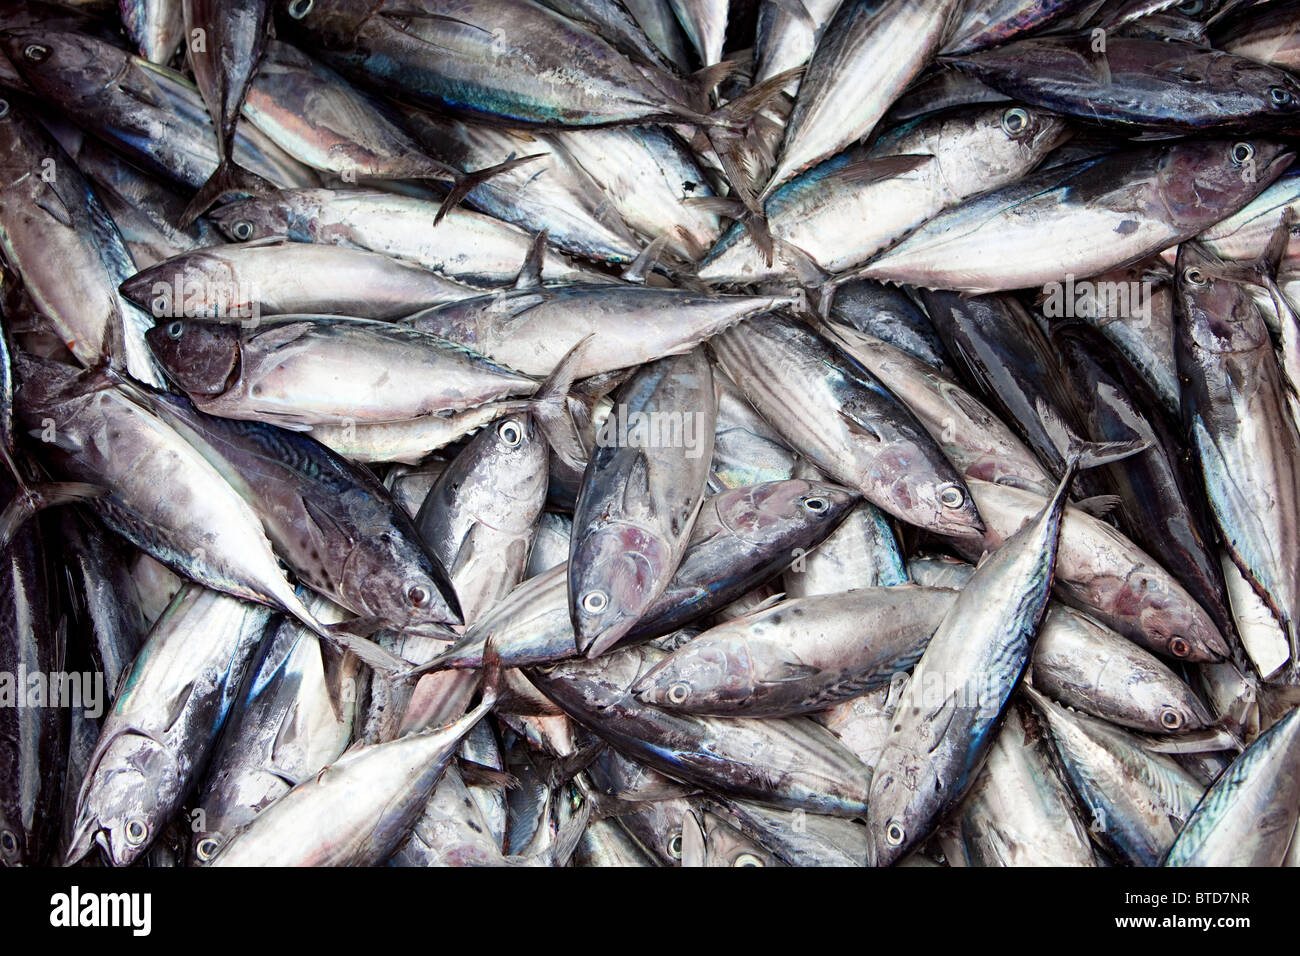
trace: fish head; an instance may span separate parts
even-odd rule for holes
[[[972,151],[978,155],[982,167],[988,168],[990,178],[1021,174],[1038,165],[1050,152],[1071,138],[1072,131],[1063,117],[1048,110],[1021,104],[999,104],[980,111],[975,122],[976,139],[972,141]]]
[[[207,215],[230,240],[238,242],[246,242],[273,237],[290,237],[302,242],[311,239],[310,233],[300,234],[294,227],[289,205],[278,200],[247,199],[233,202],[209,211]]]
[[[1139,614],[1139,622],[1143,633],[1156,642],[1161,652],[1178,660],[1201,663],[1224,661],[1230,656],[1230,651],[1218,629],[1203,610],[1189,597],[1174,594],[1162,595],[1156,587],[1147,587],[1151,582],[1145,577],[1140,584],[1143,604]]]
[[[593,528],[575,535],[571,549],[568,576],[569,607],[579,651],[593,657],[602,653],[627,634],[662,591],[674,571],[675,555],[670,543],[634,523],[626,522],[598,522]]]
[[[1159,204],[1151,213],[1159,218],[1167,219],[1180,230],[1198,232],[1236,212],[1283,173],[1296,156],[1279,143],[1266,140],[1242,138],[1183,142],[1169,148],[1163,155],[1156,175]]]
[[[1175,275],[1185,332],[1196,347],[1210,354],[1219,354],[1255,351],[1271,344],[1270,334],[1254,299],[1242,284],[1227,277],[1225,263],[1199,243],[1187,242],[1180,244],[1176,260]]]
[[[509,415],[497,420],[475,437],[474,442],[479,442],[485,461],[472,454],[480,449],[465,449],[472,456],[470,461],[481,460],[491,475],[491,487],[484,490],[496,501],[508,500],[512,505],[529,503],[544,499],[548,477],[549,447],[532,414]],[[526,514],[536,513],[530,504],[518,510]],[[484,509],[484,517],[492,512]]]
[[[769,544],[784,533],[819,528],[834,529],[862,497],[854,490],[830,483],[796,478],[788,480],[769,482],[721,493],[714,507],[720,524],[734,534],[757,545]]]
[[[1300,116],[1300,81],[1286,71],[1245,57],[1225,55],[1211,59],[1207,69],[1207,78],[1212,80],[1215,89],[1224,92],[1231,90],[1238,106],[1248,108],[1258,119],[1260,125],[1280,126]]]
[[[904,856],[928,834],[927,823],[935,819],[943,804],[945,793],[930,756],[895,742],[889,742],[883,749],[873,775],[868,802],[867,821],[869,842],[868,864],[880,867],[890,866]]]
[[[60,103],[72,103],[91,98],[98,92],[114,83],[122,67],[123,53],[103,41],[76,33],[32,28],[7,31],[0,39],[0,46],[22,78],[42,95]]]
[[[699,710],[707,711],[710,703],[743,701],[748,696],[754,681],[749,653],[744,641],[727,639],[726,635],[716,634],[687,643],[656,666],[636,683],[632,690],[642,702],[672,710],[691,712]]]
[[[151,328],[145,334],[146,341],[170,378],[190,396],[207,397],[219,395],[233,385],[239,374],[241,351],[241,331],[238,325],[173,318]]]
[[[282,0],[275,4],[276,21],[284,36],[306,36],[315,45],[331,49],[345,49],[354,43],[363,24],[384,4],[375,0]]]
[[[128,299],[151,314],[157,323],[165,324],[168,319],[192,317],[213,318],[250,315],[253,304],[248,294],[251,284],[242,281],[231,258],[219,253],[195,252],[158,265],[140,272],[120,284],[120,292]]]
[[[379,619],[398,629],[418,629],[422,627],[460,624],[464,621],[450,579],[435,559],[416,543],[414,531],[410,536],[384,531],[354,550],[345,562],[340,587],[341,592],[355,597],[362,606],[354,609],[361,614]]]
[[[964,537],[980,537],[987,531],[969,489],[952,468],[945,462],[938,468],[928,468],[917,474],[912,473],[902,463],[894,473],[895,479],[890,501],[907,512],[905,518],[910,522],[942,534]]]
[[[78,813],[66,858],[68,865],[79,860],[98,844],[116,867],[130,865],[145,851],[175,810],[182,795],[180,771],[172,754],[152,737],[132,732],[115,735],[92,763],[78,803]]]

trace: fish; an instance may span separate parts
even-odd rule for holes
[[[716,716],[781,717],[816,711],[887,683],[897,674],[912,668],[957,598],[958,593],[903,584],[890,587],[864,587],[840,593],[788,600],[720,624],[681,646],[646,674],[632,691],[643,702],[673,712]]]
[[[596,657],[629,632],[665,590],[686,551],[692,526],[703,502],[717,415],[717,394],[709,361],[699,349],[647,364],[624,384],[615,395],[616,411],[607,421],[588,462],[574,512],[567,580],[570,614],[579,651]]]
[[[1288,835],[1294,831],[1300,806],[1294,796],[1300,784],[1300,739],[1297,734],[1300,718],[1293,709],[1264,732],[1238,756],[1198,803],[1165,857],[1164,866],[1280,866],[1287,853]]]
[[[465,735],[493,708],[499,692],[499,676],[489,670],[480,702],[472,711],[444,726],[426,729],[393,740],[354,748],[300,784],[261,813],[217,850],[207,867],[257,866],[375,866],[387,860],[412,830]]]
[[[1043,286],[1075,276],[1091,276],[1131,264],[1188,238],[1241,209],[1285,170],[1295,157],[1279,145],[1263,140],[1202,140],[1125,150],[1059,168],[1044,169],[943,212],[871,262],[848,275],[977,294]],[[1052,237],[1069,236],[1068,250]]]
[[[663,656],[663,652],[645,644],[591,659],[582,659],[529,670],[530,680],[568,714],[635,760],[678,780],[770,806],[847,817],[864,814],[869,770],[826,730],[804,717],[773,720],[714,718],[668,713],[640,703],[630,691],[639,678]]]
[[[193,819],[196,825],[188,859],[191,865],[207,863],[233,834],[243,828],[264,808],[341,756],[353,732],[360,677],[359,660],[334,653],[293,620],[280,619],[261,643],[230,703],[230,710],[198,788]],[[317,618],[330,624],[346,616],[323,599],[315,597],[307,604]]]
[[[549,375],[564,354],[588,336],[592,337],[575,370],[575,377],[584,378],[682,354],[744,319],[790,303],[784,296],[740,295],[706,296],[687,290],[577,283],[553,288],[527,288],[491,293],[416,312],[405,320],[411,328],[467,347],[528,375]],[[672,325],[652,322],[653,318],[670,309],[678,318]]]
[[[938,625],[913,670],[872,777],[867,816],[871,840],[870,858],[876,866],[888,866],[900,859],[932,830],[938,819],[967,795],[996,737],[996,729],[1012,695],[1027,668],[1050,594],[1065,501],[1078,461],[1073,457],[1054,495],[1032,520],[983,559]]]
[[[254,325],[264,316],[297,315],[329,315],[391,321],[404,318],[416,311],[479,295],[482,290],[406,261],[363,250],[327,244],[302,243],[272,238],[181,252],[128,278],[119,286],[123,295],[159,323],[167,319],[208,319]]]
[[[1284,70],[1229,53],[1171,39],[1151,39],[1119,35],[1107,37],[1102,50],[1098,52],[1093,34],[1016,39],[992,49],[949,57],[946,61],[1016,100],[1088,120],[1148,131],[1205,133],[1248,130],[1255,133],[1292,124],[1300,113],[1300,82]]]
[[[181,226],[187,225],[225,194],[233,190],[259,194],[275,187],[237,164],[233,154],[235,133],[248,92],[268,42],[272,12],[272,0],[181,0],[187,38],[187,59],[217,135],[218,167],[195,195],[179,220]]]
[[[137,860],[179,808],[196,779],[234,699],[239,683],[273,618],[270,609],[190,583],[179,592],[150,633],[104,723],[77,800],[77,820],[64,865],[74,863],[98,846],[113,866],[127,866]]]
[[[538,385],[533,379],[493,362],[478,353],[413,328],[378,321],[326,316],[296,316],[254,327],[171,317],[145,335],[168,375],[204,412],[225,417],[268,422],[303,431],[317,424],[380,424],[413,419],[424,415],[462,411],[504,398],[530,394]],[[372,372],[368,380],[355,374],[357,356],[369,352]]]
[[[1300,500],[1300,433],[1287,405],[1287,385],[1261,314],[1241,285],[1222,276],[1219,260],[1191,242],[1180,247],[1176,276],[1179,309],[1177,329],[1178,368],[1183,387],[1184,421],[1204,477],[1205,491],[1225,545],[1238,569],[1268,606],[1288,637],[1293,669],[1298,661],[1297,613],[1300,609],[1300,577],[1293,562],[1279,557],[1289,553],[1294,527],[1288,516]]]
[[[946,534],[979,534],[984,526],[965,484],[915,416],[878,382],[876,377],[802,321],[778,312],[751,318],[709,342],[722,370],[734,381],[779,435],[834,481],[860,491],[866,499],[900,520]]]
[[[1128,731],[1059,706],[1027,687],[1024,692],[1042,719],[1065,779],[1069,782],[1082,820],[1093,839],[1119,859],[1136,866],[1156,866],[1165,857],[1206,788],[1169,756],[1144,750],[1140,738]]]
[[[141,56],[153,63],[165,65],[171,60],[186,34],[182,0],[119,0],[119,7],[124,28],[138,48]]]
[[[930,62],[961,5],[951,0],[924,3],[913,0],[844,0],[823,30],[823,39],[813,53],[800,86],[797,100],[786,127],[778,159],[759,199],[766,199],[784,182],[858,140],[867,138],[898,95]]]

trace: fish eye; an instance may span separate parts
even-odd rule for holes
[[[674,859],[680,859],[682,854],[682,835],[680,831],[676,831],[670,836],[667,845],[668,855]]]
[[[9,114],[10,107],[8,101],[0,99],[0,119]]]
[[[1274,105],[1280,107],[1288,105],[1292,102],[1293,98],[1291,92],[1281,87],[1274,87],[1269,90],[1270,99]]]
[[[420,607],[424,605],[429,599],[429,592],[423,587],[419,585],[415,585],[410,588],[407,593],[408,599],[413,606]]]
[[[232,225],[231,232],[234,238],[240,241],[246,241],[252,238],[254,233],[254,224],[249,220],[239,220]]]
[[[741,854],[736,857],[732,864],[733,867],[764,867],[765,865],[762,859],[754,854],[746,852]]]
[[[1184,270],[1183,277],[1186,283],[1195,286],[1201,286],[1205,285],[1207,280],[1202,272],[1199,268],[1192,266]]]
[[[51,48],[45,45],[34,43],[27,46],[23,51],[23,56],[28,60],[34,63],[40,63],[46,60],[49,56],[51,52]]]
[[[608,596],[602,590],[593,590],[584,595],[582,601],[582,608],[587,612],[593,614],[598,614],[604,611],[608,605]]]
[[[1178,730],[1183,724],[1183,718],[1178,712],[1171,708],[1167,708],[1162,711],[1160,718],[1161,725],[1165,728],[1171,730]]]
[[[295,0],[289,5],[288,12],[291,17],[298,20],[305,18],[312,10],[314,6],[314,0]]]
[[[184,324],[179,321],[174,321],[167,326],[166,331],[168,336],[174,340],[179,340],[182,336],[184,329]]]
[[[891,819],[886,826],[885,831],[885,838],[888,844],[892,846],[899,846],[903,844],[906,838],[906,833],[903,827],[895,821]]]
[[[828,507],[828,503],[826,499],[821,497],[813,497],[804,499],[803,506],[806,510],[814,514],[820,514],[825,512]]]
[[[1001,122],[1003,130],[1010,136],[1014,138],[1024,132],[1030,126],[1030,115],[1024,108],[1014,107],[1004,113]]]
[[[1187,16],[1193,16],[1198,15],[1204,11],[1204,4],[1203,0],[1189,0],[1189,2],[1185,2],[1178,5],[1176,9],[1180,13]]]
[[[7,854],[12,854],[16,852],[18,848],[18,844],[16,836],[11,830],[5,829],[0,832],[0,849]]]
[[[1231,147],[1230,153],[1230,157],[1233,163],[1239,166],[1250,162],[1254,156],[1254,148],[1250,143],[1244,142],[1240,142]]]
[[[215,854],[220,845],[219,839],[209,836],[200,841],[196,846],[195,851],[196,857],[201,861],[205,862],[211,859]]]
[[[1188,656],[1191,651],[1191,647],[1188,641],[1184,638],[1180,636],[1175,636],[1170,639],[1169,646],[1170,652],[1175,656],[1180,658]]]
[[[954,510],[963,506],[967,497],[960,487],[951,484],[941,487],[938,498],[943,507]]]
[[[497,433],[502,442],[511,447],[516,447],[523,441],[523,431],[518,422],[512,420],[508,420],[499,425],[497,429]]]
[[[679,681],[674,683],[669,687],[667,695],[669,700],[674,703],[679,704],[683,703],[690,695],[691,691],[691,685],[684,681]]]
[[[127,822],[124,833],[127,842],[133,845],[140,845],[144,843],[148,836],[149,832],[149,828],[147,824],[139,818],[132,818]]]

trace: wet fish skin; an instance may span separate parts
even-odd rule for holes
[[[1213,662],[1227,658],[1231,651],[1211,618],[1167,570],[1111,526],[1075,508],[1066,507],[1056,569],[1056,593],[1063,601],[1076,607],[1149,650],[1163,656],[1198,662]],[[968,484],[991,530],[981,546],[965,548],[971,559],[999,544],[1042,506],[1043,496],[1031,492],[972,479]]]
[[[1288,636],[1294,669],[1300,659],[1300,570],[1292,558],[1299,546],[1294,517],[1300,507],[1300,434],[1287,406],[1287,388],[1269,332],[1257,307],[1240,284],[1224,276],[1216,258],[1191,242],[1181,246],[1176,268],[1179,311],[1177,330],[1178,366],[1183,385],[1183,418],[1199,461],[1208,498],[1231,558],[1270,609]]]
[[[205,415],[180,397],[145,394],[140,399],[166,421],[224,477],[257,514],[273,546],[298,579],[327,598],[358,615],[393,627],[412,628],[462,623],[461,609],[446,568],[424,547],[416,526],[368,471],[334,455],[310,437],[267,424]]]
[[[868,147],[852,147],[794,178],[773,192],[763,205],[767,227],[779,251],[771,263],[742,223],[733,224],[700,265],[699,276],[707,282],[754,282],[791,274],[787,253],[810,260],[826,272],[836,274],[858,267],[941,211],[1000,185],[1013,183],[1033,169],[1070,135],[1064,120],[1045,110],[995,105],[920,117],[880,136]]]
[[[740,295],[711,297],[684,290],[583,283],[546,289],[525,289],[489,294],[416,313],[406,320],[410,327],[464,346],[529,375],[550,375],[562,356],[590,334],[595,336],[583,351],[574,373],[579,379],[684,353],[743,319],[789,303],[785,296]],[[678,317],[672,325],[656,323],[652,319],[670,310]]]
[[[442,473],[421,506],[416,522],[421,537],[448,572],[466,623],[470,625],[522,580],[528,556],[545,501],[548,475],[548,445],[532,415],[502,417],[475,436]]]
[[[1030,489],[1046,495],[1052,490],[1052,479],[1046,468],[1019,436],[977,398],[951,378],[884,341],[836,323],[827,323],[828,336],[871,372],[915,414],[964,477]]]
[[[124,28],[139,50],[141,56],[154,63],[165,64],[171,60],[186,35],[182,0],[119,0],[119,8]]]
[[[1031,713],[1022,713],[1022,705],[1012,704],[976,782],[955,815],[955,841],[962,865],[985,867],[1029,866],[1098,866],[1096,855],[1086,828],[1077,816],[1071,794],[1050,761],[1040,729],[1034,723]]]
[[[341,755],[352,733],[359,668],[356,658],[342,659],[294,621],[281,619],[262,642],[233,700],[231,709],[198,791],[196,820],[203,823],[190,844],[190,865],[207,862],[231,835],[248,824],[257,813]],[[314,615],[329,623],[344,617],[320,598],[308,602]],[[331,699],[331,685],[338,691],[337,713]]]
[[[1179,41],[1108,36],[1103,55],[1094,51],[1092,34],[1016,39],[990,50],[956,56],[950,62],[1015,99],[1096,122],[1157,131],[1203,132],[1249,129],[1253,134],[1292,123],[1300,113],[1300,82],[1285,71],[1249,59]]]
[[[633,628],[665,590],[685,553],[693,523],[703,500],[716,425],[717,393],[708,359],[698,349],[681,356],[658,360],[640,369],[615,394],[616,407],[630,416],[676,416],[678,427],[676,441],[670,433],[655,438],[648,423],[623,435],[608,422],[588,463],[574,513],[568,576],[569,607],[579,651],[594,656],[609,648]],[[694,447],[688,447],[687,427],[694,427]]]
[[[7,101],[0,123],[0,143],[4,150],[0,199],[0,251],[8,268],[21,276],[27,293],[79,362],[91,367],[106,358],[114,365],[153,385],[164,381],[140,341],[148,317],[119,295],[115,286],[136,269],[121,236],[96,194],[66,153],[35,119]]]
[[[868,280],[855,280],[837,286],[828,311],[828,320],[879,339],[923,362],[950,378],[954,378],[944,346],[927,314],[902,289]]]
[[[103,371],[82,371],[24,355],[18,361],[17,415],[25,428],[49,431],[54,440],[42,445],[42,456],[60,472],[105,488],[108,493],[91,504],[106,525],[143,551],[203,585],[249,600],[285,609],[319,633],[323,632],[285,579],[257,516],[211,465],[160,418],[131,400]],[[158,495],[159,483],[165,481],[173,493]]]
[[[465,348],[402,325],[328,316],[300,316],[282,322],[251,327],[171,317],[145,334],[148,342],[173,382],[186,392],[201,411],[224,417],[265,421],[299,430],[315,425],[379,424],[414,419],[426,414],[453,413],[535,390],[537,382]]]
[[[1065,357],[1065,369],[1094,438],[1107,441],[1146,440],[1152,446],[1146,451],[1106,467],[1120,496],[1123,525],[1136,542],[1151,553],[1160,553],[1164,566],[1175,574],[1202,607],[1211,613],[1223,634],[1230,633],[1223,576],[1217,557],[1211,553],[1216,539],[1202,492],[1185,468],[1185,442],[1174,435],[1145,382],[1105,338],[1081,325],[1055,328],[1052,338]]]
[[[938,627],[917,664],[900,701],[893,728],[873,773],[867,818],[872,841],[871,861],[879,867],[898,861],[930,832],[941,817],[967,794],[992,745],[998,722],[1028,665],[1050,594],[1065,501],[1077,462],[1073,459],[1054,495],[1028,523],[982,561]]]
[[[220,849],[208,866],[375,866],[387,860],[411,831],[464,736],[492,707],[497,697],[494,691],[470,712],[444,727],[424,730],[387,742],[357,747],[296,787],[261,814]]]
[[[243,244],[232,244],[183,252],[130,276],[119,288],[124,296],[159,322],[169,318],[204,318],[251,322],[266,316],[318,314],[396,321],[421,309],[478,295],[480,290],[407,262],[367,251],[323,244],[269,240]]]
[[[779,159],[764,191],[763,199],[787,180],[856,141],[867,137],[898,95],[931,59],[959,5],[949,0],[922,3],[911,0],[845,0],[827,24],[802,81],[797,101],[787,125]]]
[[[643,644],[592,660],[576,660],[528,671],[531,680],[566,712],[626,755],[673,778],[723,794],[778,807],[851,817],[865,812],[868,769],[824,729],[805,718],[774,720],[726,719],[670,714],[639,703],[629,689],[665,653]]]
[[[10,32],[0,43],[28,84],[43,98],[56,104],[64,115],[122,151],[144,168],[190,189],[201,188],[220,166],[216,137],[202,97],[183,75],[129,54],[91,35],[47,30]],[[317,177],[256,130],[237,127],[232,151],[236,163],[277,186],[302,188],[317,185]],[[48,51],[36,61],[24,54],[32,45]]]
[[[363,78],[367,84],[424,106],[526,126],[593,126],[677,117],[692,120],[700,115],[663,91],[672,79],[653,75],[653,68],[631,62],[601,37],[544,6],[524,0],[469,0],[453,4],[435,0],[421,0],[413,5],[361,0],[319,0],[297,18],[291,3],[283,4],[289,14],[278,21],[341,72]],[[517,78],[550,74],[553,82],[528,85]],[[428,15],[403,17],[409,11]]]
[[[672,632],[683,625],[701,619],[765,581],[796,559],[796,551],[811,549],[824,538],[855,497],[837,486],[798,479],[730,490],[704,500],[683,557],[665,591],[619,644],[646,640]],[[562,563],[527,580],[489,610],[464,638],[442,655],[438,666],[462,668],[480,666],[488,637],[506,665],[515,666],[553,662],[575,656],[577,649],[567,601],[567,544]],[[805,505],[809,497],[825,498],[830,507],[812,512]]]
[[[1164,860],[1164,866],[1280,866],[1287,854],[1288,835],[1295,830],[1300,803],[1300,712],[1292,710],[1257,738],[1213,784],[1192,813]]]
[[[727,717],[783,717],[819,710],[889,682],[897,673],[910,670],[956,600],[957,593],[905,584],[884,588],[866,587],[843,593],[788,600],[713,627],[675,651],[643,677],[632,689],[641,701],[672,712]]]
[[[1176,145],[1124,150],[1059,168],[1047,168],[941,213],[890,250],[851,275],[905,283],[922,287],[979,294],[1036,287],[1065,280],[1068,274],[1088,276],[1120,268],[1191,237],[1243,207],[1288,167],[1295,155],[1264,139],[1186,141]]]
[[[372,190],[282,189],[275,197],[237,201],[213,211],[211,218],[234,240],[242,241],[278,236],[296,241],[351,246],[415,262],[425,268],[478,287],[480,291],[514,281],[535,239],[514,225],[462,208],[450,209],[435,230],[428,226],[443,210],[439,202]],[[556,251],[548,249],[541,264],[544,277],[553,282],[607,278],[590,267],[572,264]]]
[[[1018,431],[1055,478],[1064,473],[1070,437],[1086,435],[1073,393],[1064,385],[1059,356],[1031,314],[1011,296],[965,297],[950,292],[923,291],[920,295],[935,328],[958,368]]]
[[[0,708],[0,738],[6,742],[0,750],[0,867],[50,865],[59,840],[59,804],[64,787],[63,772],[68,746],[68,729],[61,708],[46,706],[16,706],[15,693],[27,704],[28,686],[18,685],[16,674],[54,674],[65,656],[66,634],[59,626],[52,565],[49,561],[38,518],[22,526],[1,553],[4,574],[0,574],[0,671],[8,676],[8,704]],[[7,503],[19,490],[6,470],[0,473],[0,488]]]
[[[239,683],[273,617],[269,609],[191,584],[180,592],[152,630],[104,724],[78,798],[78,819],[65,863],[74,863],[99,845],[114,866],[129,866],[152,842],[186,797],[229,711]]]
[[[962,480],[914,415],[885,389],[872,374],[802,322],[775,312],[752,318],[712,340],[709,346],[722,368],[786,442],[810,460],[832,480],[860,491],[866,499],[899,519],[947,535],[977,534],[984,526]]]
[[[1083,821],[1096,841],[1122,860],[1137,866],[1158,866],[1206,789],[1167,755],[1146,752],[1135,735],[1110,724],[1062,708],[1029,689],[1025,692],[1045,722],[1063,777],[1070,783]]]

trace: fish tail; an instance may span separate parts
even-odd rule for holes
[[[441,202],[437,213],[434,218],[434,225],[440,223],[446,214],[458,206],[470,192],[486,181],[522,165],[544,157],[546,153],[539,153],[513,159],[472,172],[457,172],[453,174],[453,185],[447,195]]]
[[[276,186],[257,174],[243,168],[229,159],[224,159],[194,196],[178,220],[178,227],[186,228],[224,196],[230,193],[240,193],[257,197],[270,197],[279,191]]]

